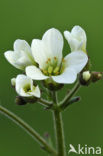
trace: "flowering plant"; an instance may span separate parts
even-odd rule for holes
[[[79,26],[74,26],[71,32],[67,31],[64,31],[64,35],[70,47],[71,52],[65,56],[63,56],[63,48],[64,42],[63,37],[59,30],[53,28],[46,31],[43,36],[41,40],[39,39],[33,39],[31,46],[24,40],[17,39],[14,43],[14,50],[7,51],[4,53],[5,57],[8,61],[10,63],[15,67],[21,70],[23,72],[11,79],[11,83],[18,95],[16,98],[16,103],[19,105],[24,105],[28,103],[38,103],[44,105],[45,109],[50,110],[53,114],[55,130],[56,141],[57,145],[56,149],[52,147],[50,143],[38,134],[36,131],[20,118],[5,108],[0,105],[0,111],[4,113],[4,114],[12,119],[26,130],[31,135],[38,141],[45,151],[54,156],[66,156],[65,140],[63,126],[62,116],[62,112],[67,109],[70,105],[79,101],[81,97],[75,96],[75,94],[81,86],[88,86],[92,83],[94,83],[101,79],[102,79],[102,72],[97,72],[91,71],[91,65],[90,60],[88,56],[86,45],[87,43],[87,39],[85,31]],[[67,84],[71,84],[75,83],[74,87],[67,93],[62,101],[58,101],[58,92],[62,88]],[[48,98],[44,100],[43,95],[45,92]],[[40,88],[39,85],[41,82],[42,86]],[[39,80],[39,84],[37,83]]]

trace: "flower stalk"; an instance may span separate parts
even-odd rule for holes
[[[47,107],[47,108],[52,106],[52,102],[50,102],[42,98],[40,98],[39,100],[38,98],[38,103],[39,103],[44,106]]]
[[[55,129],[56,140],[57,146],[57,150],[58,154],[56,155],[61,156],[66,156],[65,147],[64,132],[63,127],[62,114],[58,108],[59,108],[58,103],[57,95],[56,92],[53,92],[53,101],[55,106],[56,104],[57,108],[58,109],[53,110],[54,123]]]
[[[76,96],[78,97],[73,97],[73,98],[69,100],[69,102],[64,105],[62,105],[60,106],[60,110],[63,111],[67,108],[69,107],[67,106],[71,106],[70,105],[79,101],[80,101],[80,96]]]
[[[72,97],[72,96],[76,94],[76,93],[79,89],[81,86],[79,80],[72,89],[65,97],[60,104],[60,108],[65,108],[67,104]]]
[[[24,121],[19,117],[7,109],[0,105],[0,112],[2,113],[16,123],[21,127],[29,134],[42,146],[43,146],[43,150],[44,149],[49,153],[54,156],[57,156],[56,152],[53,148],[48,145],[48,144],[36,131]]]

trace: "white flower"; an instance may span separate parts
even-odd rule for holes
[[[85,71],[84,73],[83,71],[82,77],[83,75],[83,80],[87,81],[91,78],[91,74],[90,71]]]
[[[16,80],[16,84],[15,85],[16,91],[18,94],[19,95],[23,97],[34,97],[32,96],[39,98],[40,98],[40,91],[38,86],[35,87],[33,84],[33,80],[25,75],[21,74],[17,76]]]
[[[70,45],[71,51],[80,50],[84,51],[85,53],[86,51],[86,45],[87,39],[85,31],[79,26],[74,26],[72,30],[70,31],[72,32],[66,31],[64,31],[64,35],[66,39],[67,40],[69,45]]]
[[[6,58],[9,62],[10,63],[14,66],[19,69],[24,70],[26,66],[35,64],[34,58],[33,58],[30,46],[29,45],[25,40],[21,40],[19,39],[15,41],[14,44],[14,51],[8,51],[4,53],[4,54]]]
[[[62,58],[63,42],[63,38],[60,32],[56,29],[52,28],[45,32],[44,36],[43,34],[42,40],[35,39],[32,41],[32,45],[31,47],[32,51],[35,61],[39,64],[39,68],[38,68],[35,66],[30,66],[26,67],[26,72],[27,76],[28,76],[35,80],[44,80],[50,78],[54,80],[55,82],[60,83],[65,83],[69,84],[74,82],[76,80],[77,76],[78,73],[83,69],[86,64],[88,60],[87,56],[84,52],[80,51],[75,51],[71,53],[64,58]]]

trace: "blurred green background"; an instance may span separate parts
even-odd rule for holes
[[[15,91],[11,88],[10,81],[11,78],[16,76],[20,71],[16,69],[8,63],[5,59],[3,55],[4,52],[13,48],[13,42],[17,39],[26,39],[30,44],[33,38],[41,38],[44,32],[48,29],[52,27],[58,28],[62,32],[67,29],[70,30],[74,25],[78,25],[82,26],[85,30],[87,34],[88,40],[87,49],[92,62],[92,70],[103,71],[103,6],[103,0],[50,0],[0,0],[0,103],[7,108],[14,112],[28,122],[32,126],[42,135],[46,132],[49,132],[54,142],[54,138],[52,115],[49,111],[45,111],[42,106],[38,104],[22,106],[17,106],[14,101],[16,95]],[[82,87],[78,94],[82,95],[82,100],[77,104],[72,105],[63,115],[64,125],[65,131],[66,147],[68,152],[70,142],[75,146],[79,144],[83,145],[87,144],[89,146],[103,146],[103,81],[101,81],[88,87]],[[41,150],[38,144],[25,132],[11,121],[2,115],[0,115],[0,156],[38,156],[46,156],[47,154]],[[66,41],[65,43],[64,50],[65,54],[69,52],[69,47]],[[64,97],[65,93],[65,89],[60,91],[61,97]]]

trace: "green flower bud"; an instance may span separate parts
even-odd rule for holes
[[[16,78],[12,78],[11,81],[12,88],[13,87],[15,87],[16,82]]]
[[[27,103],[23,97],[19,96],[17,96],[15,100],[15,103],[18,105],[26,105]]]
[[[91,73],[89,71],[85,71],[85,73],[84,71],[82,75],[83,79],[83,80],[88,81],[91,77]]]
[[[80,83],[80,84],[84,86],[88,86],[90,84],[91,80],[91,75],[90,71],[84,71],[84,72],[80,74],[80,79],[79,77]]]
[[[101,72],[92,72],[92,82],[94,83],[101,79],[102,79],[103,75],[103,73]]]

